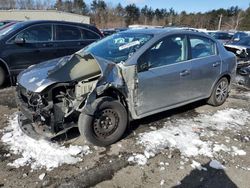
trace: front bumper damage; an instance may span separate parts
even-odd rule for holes
[[[40,91],[40,87],[44,87],[42,85],[37,88],[34,87],[24,86],[26,83],[28,86],[27,80],[32,80],[32,76],[30,72],[24,72],[21,78],[22,82],[18,82],[16,94],[16,101],[19,108],[20,109],[19,118],[20,127],[23,132],[29,136],[37,139],[41,138],[52,139],[72,128],[78,126],[78,120],[80,113],[84,113],[90,116],[94,115],[95,107],[92,105],[96,98],[106,94],[112,88],[121,93],[125,96],[127,86],[124,83],[124,79],[122,75],[122,68],[115,64],[96,57],[96,61],[98,62],[101,72],[97,75],[90,77],[78,80],[74,80],[66,82],[51,82],[52,84]],[[32,96],[37,96],[40,102],[36,102],[35,108],[33,105]],[[29,75],[28,79],[23,78],[27,75]],[[51,78],[40,78],[44,80]]]
[[[27,103],[24,101],[20,87],[18,85],[16,95],[16,102],[19,110],[18,115],[18,122],[21,130],[27,135],[37,140],[42,138],[43,139],[51,140],[59,135],[64,133],[68,130],[72,128],[77,126],[77,124],[71,122],[70,124],[63,124],[64,128],[60,131],[56,131],[55,127],[55,124],[53,125],[48,126],[44,124],[41,120],[41,116],[39,115],[29,107]]]

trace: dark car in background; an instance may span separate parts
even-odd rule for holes
[[[128,30],[130,28],[123,27],[119,27],[121,28],[117,28],[103,29],[101,31],[102,33],[105,37],[119,32]]]
[[[221,31],[219,32],[215,32],[211,33],[211,37],[212,36],[217,40],[223,44],[224,44],[228,42],[232,39],[233,35],[227,32]]]
[[[30,66],[44,61],[70,55],[81,49],[86,46],[95,41],[103,37],[102,33],[94,26],[87,24],[69,22],[59,21],[27,21],[14,24],[0,31],[0,87],[5,82],[8,76],[14,78],[20,72]]]
[[[237,56],[238,62],[243,61],[249,61],[250,59],[250,36],[243,38],[237,42],[235,42],[231,44],[225,44],[224,46],[227,50],[232,52]]]
[[[249,36],[249,33],[238,31],[240,32],[236,32],[233,36],[232,39],[227,43],[234,43],[239,41],[243,38]]]

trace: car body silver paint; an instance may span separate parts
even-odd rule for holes
[[[91,92],[87,95],[84,106],[80,109],[76,109],[90,115],[94,115],[95,109],[93,103],[106,89],[111,88],[117,89],[123,93],[128,105],[130,115],[132,120],[137,119],[160,112],[187,104],[201,99],[208,98],[211,94],[213,87],[220,78],[225,75],[228,75],[233,78],[235,74],[236,60],[234,55],[226,51],[222,45],[211,38],[204,34],[195,33],[195,35],[207,37],[216,42],[218,49],[218,54],[214,57],[209,57],[215,62],[219,61],[220,65],[211,79],[207,73],[207,78],[200,80],[200,78],[192,77],[192,75],[185,79],[179,79],[177,82],[173,79],[177,76],[171,78],[164,74],[165,71],[169,73],[173,72],[178,73],[184,68],[185,69],[189,67],[193,60],[189,60],[184,62],[168,66],[164,66],[164,70],[158,69],[150,70],[140,73],[137,72],[137,59],[150,47],[157,41],[166,36],[180,34],[194,34],[194,32],[184,31],[169,31],[169,32],[156,35],[153,39],[133,54],[133,56],[124,63],[117,64],[103,59],[99,57],[95,57],[100,67],[102,74],[96,83]],[[30,91],[40,92],[48,86],[56,82],[57,81],[48,79],[46,71],[53,69],[54,63],[47,68],[41,66],[41,69],[35,70],[36,66],[20,74],[18,82]],[[27,80],[32,78],[39,70],[42,72],[39,79],[45,79],[44,83],[39,87],[35,84],[27,84]],[[198,95],[194,97],[190,97],[195,92],[190,89],[196,88],[198,84],[202,86],[206,84],[206,79],[210,80],[209,85]],[[166,80],[158,80],[157,85],[154,80],[151,79],[153,74],[161,74],[165,76]],[[213,67],[207,66],[205,71],[209,71]],[[207,59],[205,58],[201,60],[206,63]],[[140,84],[144,81],[144,85]],[[177,100],[174,98],[180,98]],[[30,71],[34,73],[29,73]]]

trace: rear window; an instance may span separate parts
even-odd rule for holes
[[[66,25],[56,25],[56,40],[64,41],[71,40],[81,40],[81,32],[79,28],[77,27]]]
[[[81,30],[82,38],[83,39],[100,39],[100,37],[97,33],[90,31],[86,29],[79,29]]]
[[[190,42],[191,48],[192,58],[200,58],[209,56],[216,55],[216,43],[210,39],[205,37],[195,36],[190,36]]]

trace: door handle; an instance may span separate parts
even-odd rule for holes
[[[78,42],[77,44],[80,46],[85,45],[85,42]]]
[[[181,72],[180,71],[180,76],[183,76],[181,77],[185,76],[190,75],[190,70],[185,70]]]
[[[213,67],[216,67],[220,65],[220,62],[217,62],[213,64]]]
[[[51,43],[46,44],[46,43],[41,46],[46,47],[52,47],[55,46]]]

